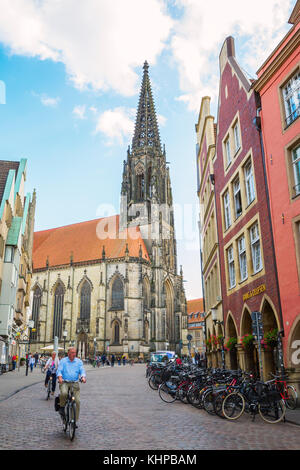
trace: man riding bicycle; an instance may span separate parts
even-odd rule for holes
[[[78,422],[79,417],[80,399],[80,395],[79,378],[81,378],[82,382],[86,384],[86,373],[83,366],[83,362],[78,358],[76,358],[76,350],[73,346],[68,349],[68,356],[61,360],[57,371],[57,375],[60,389],[60,406],[59,413],[65,418],[65,411],[64,411],[67,399],[69,389],[73,384],[73,388],[76,406],[76,422]]]
[[[52,376],[52,395],[54,395],[56,387],[56,381],[57,377],[56,374],[59,364],[59,360],[56,356],[56,352],[52,352],[52,356],[47,362],[45,366],[46,375],[45,382],[45,387],[47,387],[50,379],[50,376]]]

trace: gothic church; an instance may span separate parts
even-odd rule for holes
[[[186,347],[187,325],[186,300],[183,284],[183,273],[177,271],[177,257],[171,184],[165,149],[162,149],[150,81],[147,62],[145,62],[133,141],[127,152],[127,159],[124,163],[121,193],[120,215],[42,231],[34,234],[32,291],[31,296],[31,310],[36,330],[31,333],[32,350],[40,351],[43,347],[53,344],[54,336],[59,337],[59,347],[75,345],[81,358],[103,352],[131,357],[146,356],[151,351],[168,349],[183,353]]]

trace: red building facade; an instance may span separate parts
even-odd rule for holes
[[[271,215],[274,237],[282,311],[283,315],[285,364],[291,369],[291,375],[296,383],[300,384],[300,0],[298,0],[289,21],[292,26],[289,32],[258,71],[258,79],[255,84],[255,90],[260,93],[261,101],[261,129],[264,147],[266,168],[270,200]]]
[[[225,346],[237,340],[237,346],[228,349],[226,360],[227,366],[233,368],[237,367],[259,373],[258,343],[251,341],[252,327],[251,313],[257,311],[262,313],[264,333],[282,329],[283,324],[276,275],[276,268],[265,182],[265,175],[261,147],[260,136],[254,121],[260,104],[258,95],[252,88],[252,84],[243,73],[235,58],[235,47],[233,38],[229,37],[224,43],[220,56],[220,82],[216,148],[216,155],[213,163],[214,171],[221,278],[225,332]],[[262,363],[265,379],[269,378],[269,372],[276,370],[273,350],[267,347],[262,349]],[[250,341],[250,347],[246,347],[246,342]]]

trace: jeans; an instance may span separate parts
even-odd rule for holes
[[[34,364],[32,362],[30,365],[31,372],[33,372],[33,368]]]
[[[51,371],[49,370],[47,370],[45,381],[45,386],[47,386],[50,379],[51,374],[52,376],[52,391],[54,394],[56,387],[56,382],[57,378],[56,373],[51,373]]]
[[[80,404],[80,390],[79,383],[77,382],[63,382],[63,383],[59,385],[60,391],[60,406],[63,407],[66,405],[67,398],[68,394],[68,390],[71,385],[73,385],[73,388],[76,406],[76,420],[77,422],[79,418]]]

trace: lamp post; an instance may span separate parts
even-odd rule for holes
[[[204,354],[205,360],[204,358],[205,364],[205,368],[207,368],[207,364],[206,347],[206,325],[205,318],[204,320],[200,322],[200,324],[203,329],[203,337],[204,335],[203,342],[203,348]]]
[[[97,344],[97,338],[94,338],[94,367],[96,367],[96,360]]]
[[[65,355],[65,346],[67,335],[67,330],[65,330],[63,331],[64,345],[64,357]]]
[[[213,323],[216,325],[224,326],[224,322],[217,319],[217,309],[213,308],[211,310]],[[223,371],[225,368],[225,361],[224,342],[224,338],[222,333],[221,353],[222,357],[222,365]]]

